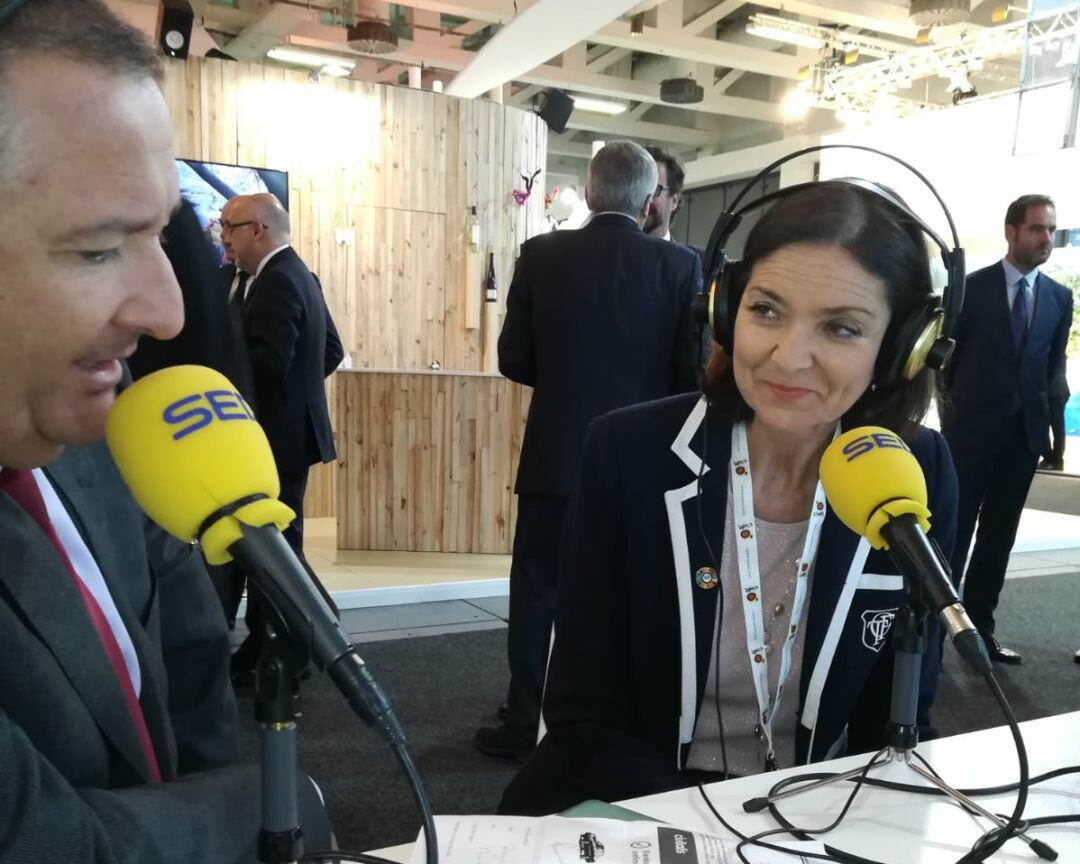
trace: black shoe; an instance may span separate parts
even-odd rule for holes
[[[496,712],[496,716],[498,720],[504,723],[508,720],[509,714],[507,705],[503,702],[498,708]]]
[[[1022,661],[1021,655],[1015,651],[1007,648],[1002,645],[993,634],[982,633],[982,636],[986,644],[989,655],[994,662],[1009,665],[1020,665]]]
[[[1039,470],[1063,471],[1063,461],[1058,461],[1050,459],[1044,458],[1038,465]]]
[[[534,745],[514,738],[508,731],[505,724],[495,727],[483,727],[477,730],[474,736],[474,746],[483,754],[497,758],[513,760],[523,764],[534,749]]]

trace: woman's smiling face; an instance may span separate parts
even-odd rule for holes
[[[802,243],[784,246],[756,263],[751,272],[737,312],[732,362],[735,382],[743,398],[755,413],[755,421],[778,430],[799,431],[833,426],[855,403],[871,384],[876,361],[891,316],[884,284],[858,264],[851,254],[840,247]]]

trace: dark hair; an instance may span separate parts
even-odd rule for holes
[[[30,0],[20,5],[0,5],[0,74],[0,170],[4,167],[14,122],[8,115],[3,98],[3,75],[14,57],[31,54],[63,58],[107,70],[116,74],[149,78],[160,84],[164,76],[159,53],[138,30],[122,21],[100,0],[79,0],[77,11],[68,0]]]
[[[1021,227],[1026,221],[1028,208],[1036,206],[1043,206],[1056,208],[1053,199],[1048,196],[1039,194],[1030,194],[1019,197],[1008,206],[1005,217],[1005,224],[1017,228]]]
[[[14,55],[31,53],[62,57],[119,73],[146,76],[159,82],[163,79],[159,52],[140,31],[121,20],[100,0],[79,0],[77,14],[73,14],[71,0],[29,0],[0,21],[0,68]]]
[[[748,236],[743,259],[744,271],[748,276],[756,264],[784,247],[799,244],[840,247],[849,253],[862,268],[883,282],[891,314],[879,353],[874,380],[884,365],[881,359],[896,353],[898,332],[904,323],[924,309],[932,288],[926,240],[921,228],[882,195],[842,182],[823,181],[780,198],[760,219]],[[909,439],[927,411],[933,395],[933,374],[926,368],[910,380],[903,379],[889,386],[870,386],[841,419],[845,428],[867,424],[884,426]],[[731,411],[737,419],[749,419],[753,413],[737,389],[730,361],[714,347],[714,356],[705,372],[702,389],[711,402]]]
[[[685,177],[685,171],[682,165],[676,157],[666,149],[656,146],[649,146],[645,148],[657,163],[664,163],[669,191],[673,194],[682,194]]]

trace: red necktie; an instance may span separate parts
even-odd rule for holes
[[[146,723],[120,648],[111,627],[96,599],[76,573],[48,515],[47,509],[31,470],[0,469],[0,491],[7,493],[38,525],[57,551],[81,597],[120,687],[154,783],[161,783],[161,776]]]

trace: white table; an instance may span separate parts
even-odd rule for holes
[[[874,787],[864,787],[840,827],[820,839],[843,850],[892,864],[951,864],[960,858],[989,826],[985,820],[976,820],[944,798],[908,794]],[[1007,726],[923,743],[917,750],[953,787],[966,788],[1003,785],[1017,780],[1018,771],[1012,739]],[[747,835],[778,827],[769,813],[745,814],[742,801],[763,795],[782,777],[814,771],[842,771],[865,764],[867,756],[857,756],[714,784],[705,787],[716,809],[736,828]],[[1080,764],[1080,711],[1021,723],[1032,776],[1060,767]],[[619,805],[679,827],[726,836],[728,832],[716,821],[695,787],[622,801]],[[851,783],[839,783],[779,802],[780,811],[794,824],[801,827],[825,826],[835,818],[851,789]],[[1072,774],[1031,788],[1025,812],[1027,818],[1080,812],[1080,774]],[[1061,864],[1080,861],[1080,823],[1032,828],[1032,835],[1056,848]],[[1021,841],[1013,839],[988,860],[997,864],[1034,864],[1042,861]],[[873,771],[875,777],[913,784],[922,782],[914,772],[896,763]],[[1015,802],[1015,794],[975,799],[992,812],[1009,814]],[[372,853],[400,862],[408,862],[412,846],[408,844]]]

